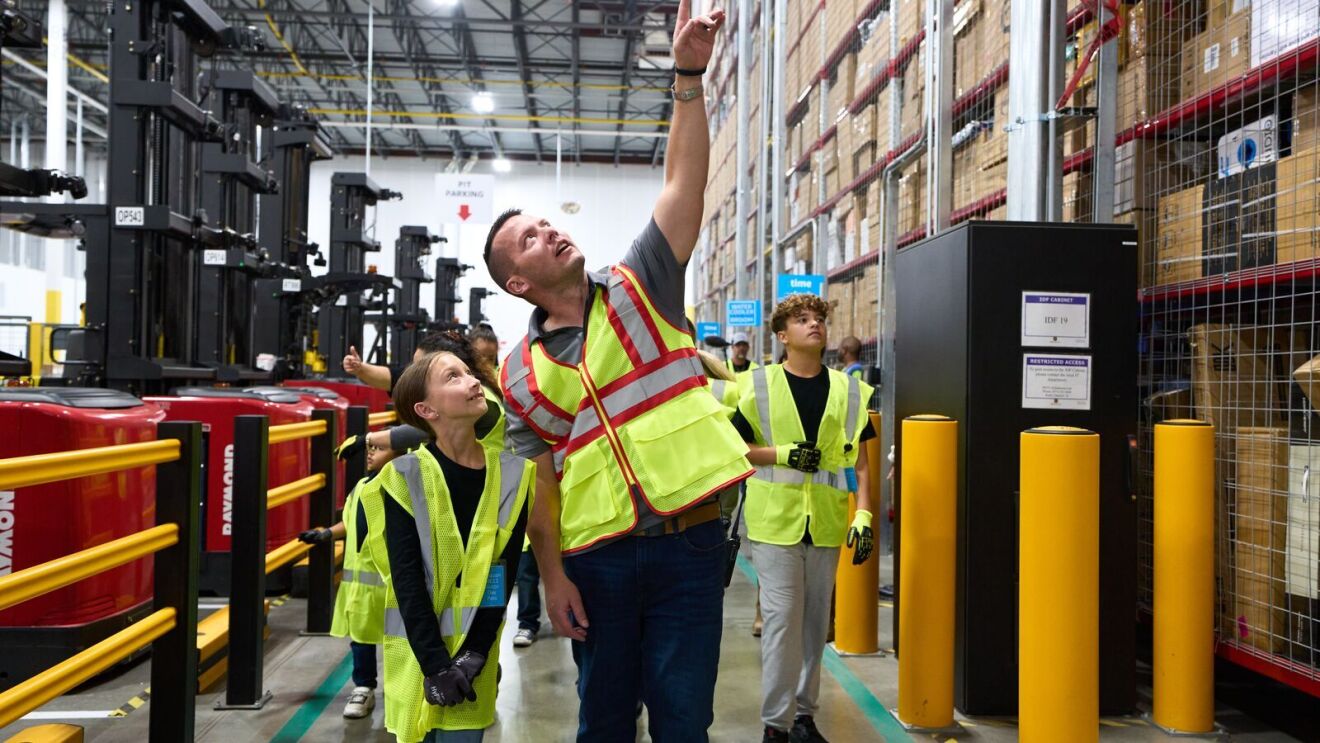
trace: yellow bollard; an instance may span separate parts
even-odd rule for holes
[[[1199,420],[1172,420],[1154,426],[1154,668],[1153,723],[1171,733],[1210,733],[1215,730],[1214,702],[1215,544],[1214,427]]]
[[[900,548],[899,627],[904,629],[899,659],[898,721],[911,729],[946,729],[953,726],[955,596],[958,460],[958,422],[943,416],[923,415],[906,418],[902,424],[902,510]]]
[[[874,554],[863,565],[852,565],[850,549],[843,548],[836,573],[835,604],[835,648],[840,652],[850,654],[870,654],[878,651],[878,620],[879,544]],[[879,436],[864,443],[862,455],[866,456],[870,482],[872,511],[877,517],[871,528],[878,534],[880,481],[888,472],[888,462],[880,453]],[[848,524],[856,512],[856,498],[850,495]],[[879,413],[871,412],[871,424],[878,434],[880,428]]]
[[[1065,427],[1043,427],[1022,432],[1020,440],[1019,617],[1019,736],[1024,743],[1064,741],[1082,743],[1099,740],[1099,435],[1082,429]]]

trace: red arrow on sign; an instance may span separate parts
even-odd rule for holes
[[[470,217],[472,212],[467,204],[462,204],[459,209],[458,214],[462,220],[466,221]]]

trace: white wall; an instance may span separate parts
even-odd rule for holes
[[[648,222],[663,181],[663,169],[636,165],[615,167],[603,164],[563,165],[561,183],[557,188],[553,158],[545,165],[516,161],[510,174],[495,174],[494,215],[514,206],[544,217],[573,236],[593,269],[618,261]],[[402,225],[421,225],[449,238],[449,244],[435,247],[473,267],[460,282],[458,314],[466,322],[468,289],[477,285],[495,289],[481,256],[489,225],[456,225],[457,217],[438,213],[433,209],[436,176],[448,161],[409,158],[373,159],[371,177],[380,186],[404,193],[401,201],[384,202],[376,207],[375,237],[382,245],[382,251],[367,258],[383,274],[393,274],[395,240]],[[336,171],[362,171],[364,163],[360,156],[317,163],[313,165],[309,237],[328,250],[330,177]],[[483,308],[500,339],[503,355],[524,336],[531,307],[523,300],[500,293],[486,299]],[[434,288],[429,284],[422,288],[423,305],[434,315]],[[582,209],[572,216],[559,209],[565,201],[576,201]],[[489,172],[489,162],[481,162],[474,172]],[[434,252],[427,272],[434,272]],[[368,346],[374,334],[369,330]]]

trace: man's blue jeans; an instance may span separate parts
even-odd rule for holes
[[[676,534],[656,537],[630,537],[564,560],[566,574],[579,589],[589,624],[586,642],[573,644],[579,667],[578,689],[580,700],[578,741],[597,743],[632,742],[636,736],[637,701],[642,700],[648,709],[651,739],[656,743],[702,743],[713,720],[713,706],[722,632],[723,578],[728,543],[717,519]]]

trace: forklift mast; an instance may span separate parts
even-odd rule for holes
[[[441,257],[436,259],[435,276],[435,318],[431,326],[437,330],[461,329],[462,325],[458,319],[457,305],[463,301],[459,295],[458,288],[459,279],[473,266],[460,263],[456,258]]]
[[[334,153],[327,136],[315,118],[300,107],[283,106],[272,132],[264,133],[263,143],[270,165],[280,184],[279,193],[259,195],[260,215],[257,238],[258,249],[268,256],[274,272],[253,281],[252,321],[253,343],[258,352],[275,355],[275,376],[279,379],[304,378],[314,372],[314,360],[309,357],[314,345],[316,290],[311,271],[311,264],[326,265],[318,245],[308,239],[309,190],[311,166],[314,161],[330,159]]]
[[[390,358],[393,363],[405,363],[413,354],[422,335],[430,323],[430,317],[421,306],[421,284],[432,282],[433,278],[427,273],[422,261],[431,254],[431,244],[447,242],[446,238],[434,235],[424,226],[402,226],[395,244],[395,279],[402,284],[396,293],[392,311],[389,316],[390,340]]]
[[[370,309],[364,291],[386,298],[389,290],[399,288],[396,280],[366,272],[366,253],[380,251],[380,243],[368,235],[366,208],[384,200],[402,198],[401,194],[379,186],[363,173],[340,172],[332,175],[329,273],[319,278],[326,291],[318,316],[318,351],[326,360],[329,377],[345,377],[338,363],[351,346],[361,348],[364,336],[363,329],[366,310]],[[384,312],[386,302],[381,298],[373,308]]]
[[[201,205],[204,217],[220,234],[220,246],[192,253],[197,290],[191,308],[195,329],[193,362],[198,366],[215,369],[217,382],[270,381],[271,369],[257,369],[257,353],[272,354],[276,349],[255,347],[251,312],[253,280],[274,270],[269,253],[259,248],[256,238],[257,196],[278,194],[279,189],[275,174],[265,169],[259,146],[281,108],[275,92],[248,70],[211,71],[201,78],[205,93],[204,104],[217,114],[224,130],[221,141],[201,144]]]

